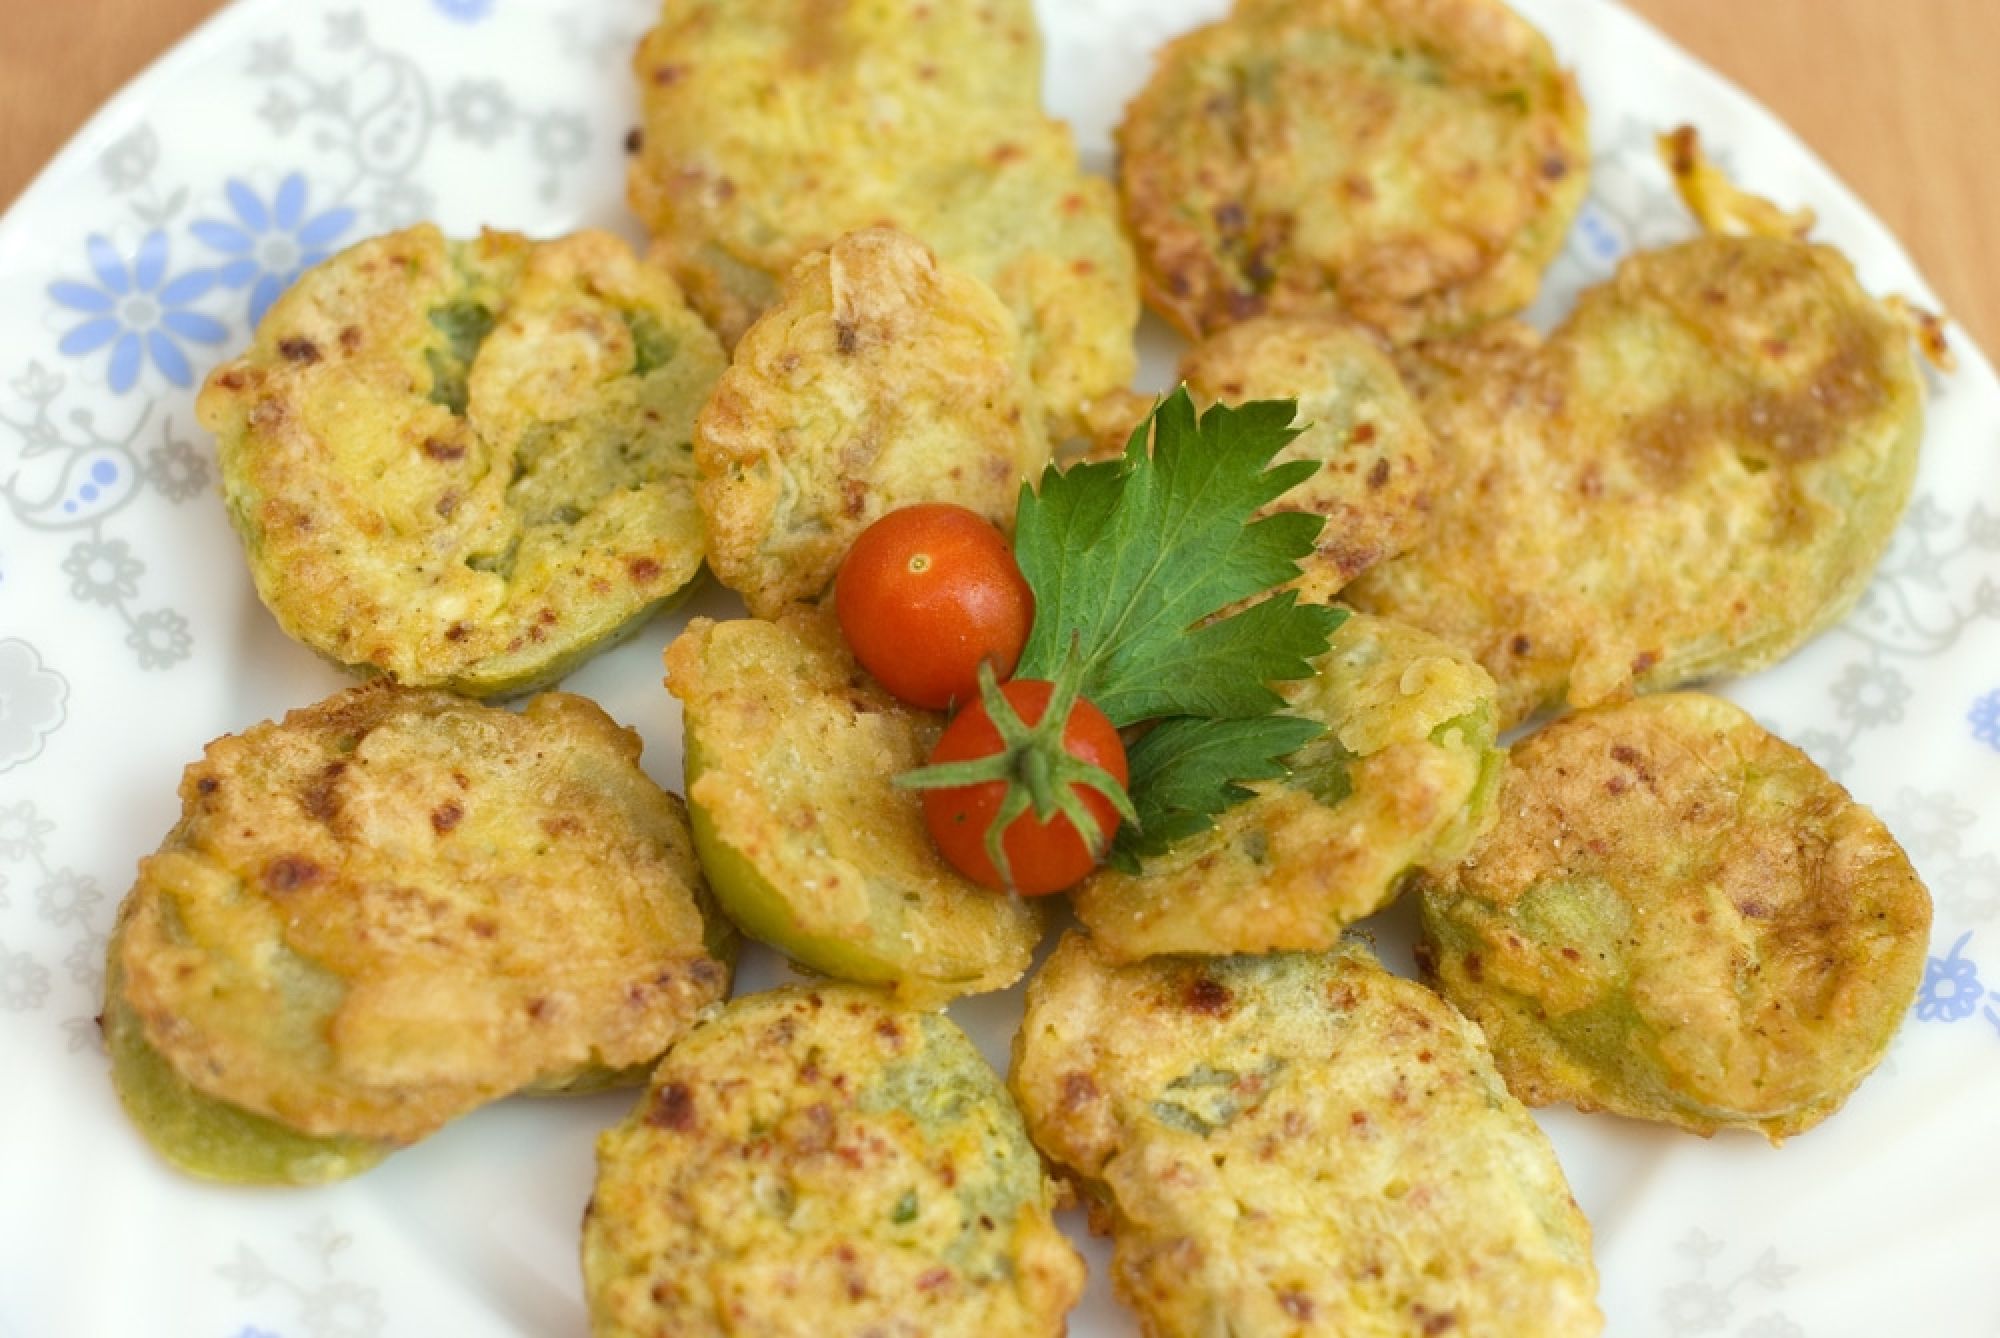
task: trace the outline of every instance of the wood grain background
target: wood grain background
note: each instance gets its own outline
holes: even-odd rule
[[[1902,239],[1949,308],[1983,348],[2000,351],[2000,266],[1986,260],[1986,237],[2000,225],[2000,0],[1628,0],[1629,5],[1770,107],[1818,151]],[[220,6],[219,0],[7,0],[0,4],[0,202],[10,202],[93,109],[178,37]]]

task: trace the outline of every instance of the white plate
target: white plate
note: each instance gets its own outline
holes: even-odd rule
[[[247,337],[253,314],[306,254],[427,215],[462,233],[484,223],[548,234],[589,222],[634,230],[622,207],[622,141],[636,114],[624,64],[651,0],[247,0],[228,9],[107,106],[0,224],[0,1018],[8,1085],[0,1104],[0,1334],[299,1338],[583,1332],[575,1233],[592,1174],[591,1141],[630,1098],[506,1102],[477,1114],[353,1182],[317,1191],[241,1191],[194,1184],[161,1167],[117,1111],[94,1032],[104,936],[136,862],[175,820],[177,775],[208,739],[321,697],[343,681],[279,633],[254,596],[214,490],[210,443],[190,424],[191,381]],[[1917,1011],[1886,1063],[1834,1121],[1777,1151],[1746,1135],[1703,1141],[1621,1120],[1542,1112],[1595,1233],[1611,1333],[1676,1335],[2000,1334],[2000,628],[2000,386],[1961,340],[1962,369],[1935,390],[1916,502],[1861,612],[1779,670],[1729,689],[1778,731],[1802,743],[1888,819],[1937,893],[1934,955]],[[1598,157],[1592,195],[1541,308],[1556,313],[1625,252],[1690,230],[1649,147],[1653,130],[1692,119],[1739,178],[1787,203],[1809,203],[1873,289],[1928,295],[1892,239],[1777,122],[1605,0],[1518,0],[1582,74]],[[1164,35],[1222,11],[1224,0],[1045,0],[1051,106],[1074,121],[1095,165],[1108,162],[1108,129]],[[678,788],[678,711],[658,685],[669,619],[569,681],[647,735],[649,769]],[[1093,1289],[1073,1328],[1086,1336],[1132,1331],[1104,1284],[1104,1250],[1092,1245]],[[1011,993],[954,1009],[998,1059],[1019,1009]],[[747,972],[746,987],[780,975],[767,956]],[[1149,368],[1168,367],[1172,348],[1156,332]],[[730,613],[734,599],[711,592],[698,611]]]

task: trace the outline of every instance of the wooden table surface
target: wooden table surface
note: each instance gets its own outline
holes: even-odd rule
[[[1987,233],[2000,222],[2000,0],[1626,0],[1633,8],[1762,101],[1801,134],[1900,236],[1949,308],[1983,348],[2000,353],[2000,264],[1987,264]],[[8,0],[0,6],[0,202],[11,202],[35,172],[100,102],[220,3],[215,0]]]

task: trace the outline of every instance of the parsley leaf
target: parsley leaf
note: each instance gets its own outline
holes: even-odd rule
[[[1253,795],[1241,782],[1281,778],[1289,773],[1283,759],[1315,739],[1324,729],[1318,722],[1289,715],[1273,715],[1250,719],[1208,719],[1184,716],[1161,722],[1128,750],[1129,789],[1138,818],[1121,826],[1109,861],[1127,872],[1138,873],[1141,857],[1163,852],[1173,844],[1213,826],[1213,816]]]
[[[1269,682],[1307,677],[1343,615],[1332,608],[1299,604],[1289,591],[1218,619],[1214,615],[1292,579],[1315,543],[1324,519],[1310,513],[1282,513],[1254,520],[1253,514],[1310,475],[1317,466],[1304,460],[1271,467],[1272,459],[1294,436],[1295,403],[1277,400],[1211,408],[1199,417],[1184,386],[1154,409],[1150,454],[1145,425],[1135,432],[1122,459],[1046,474],[1039,494],[1024,491],[1016,520],[1015,555],[1037,599],[1036,621],[1016,672],[1020,677],[1053,678],[1074,646],[1082,661],[1084,694],[1119,726],[1170,716],[1231,719],[1267,716],[1283,704]]]

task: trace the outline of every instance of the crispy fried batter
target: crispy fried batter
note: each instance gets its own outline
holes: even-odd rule
[[[1713,235],[1752,235],[1804,241],[1816,224],[1816,216],[1810,208],[1786,211],[1771,201],[1739,188],[1704,152],[1699,135],[1692,126],[1684,125],[1657,137],[1656,148],[1671,172],[1678,195],[1706,232]]]
[[[598,1179],[584,1225],[583,1265],[596,1338],[705,1337],[816,1338],[829,1334],[1058,1336],[1083,1287],[1084,1265],[1050,1219],[1055,1193],[999,1080],[957,1026],[943,1016],[890,1008],[871,990],[832,985],[785,989],[741,999],[691,1032],[667,1055],[633,1116],[598,1140]]]
[[[1221,954],[1331,948],[1348,925],[1392,901],[1412,868],[1456,861],[1487,822],[1504,756],[1495,744],[1493,683],[1478,665],[1427,633],[1357,614],[1339,628],[1313,679],[1275,685],[1288,699],[1287,711],[1326,723],[1330,731],[1288,759],[1288,779],[1255,784],[1256,797],[1225,811],[1214,827],[1146,860],[1138,875],[1103,868],[1071,895],[1075,910],[1107,960],[1126,961],[1161,953]]]
[[[1428,529],[1432,489],[1440,482],[1442,467],[1430,431],[1392,361],[1363,330],[1336,316],[1256,317],[1203,341],[1183,356],[1178,373],[1199,405],[1296,398],[1302,434],[1275,457],[1274,464],[1303,459],[1320,464],[1318,472],[1257,514],[1289,510],[1308,511],[1327,518],[1317,549],[1302,562],[1303,573],[1291,585],[1305,602],[1328,603],[1363,570],[1412,546]],[[1153,406],[1149,399],[1131,393],[1102,400],[1094,416],[1092,459],[1117,456]]]
[[[1199,402],[1238,404],[1251,400],[1296,399],[1303,432],[1273,463],[1299,459],[1318,461],[1320,470],[1267,509],[1308,511],[1327,518],[1315,552],[1302,561],[1303,574],[1293,585],[1304,601],[1326,603],[1365,569],[1412,546],[1427,529],[1433,487],[1439,482],[1440,467],[1431,433],[1390,359],[1363,332],[1335,317],[1259,318],[1235,327],[1198,345],[1183,358],[1180,373]]]
[[[1171,42],[1117,133],[1123,206],[1137,246],[1146,301],[1193,338],[1262,313],[1296,314],[1339,307],[1399,340],[1460,330],[1520,309],[1531,300],[1584,195],[1589,157],[1585,110],[1573,80],[1561,70],[1543,37],[1498,0],[1240,0],[1230,17]]]
[[[408,1144],[475,1106],[524,1088],[558,1088],[650,1061],[729,985],[729,969],[704,943],[713,932],[683,806],[638,769],[639,740],[582,698],[550,693],[517,715],[453,697],[378,684],[355,689],[213,744],[182,780],[183,817],[158,853],[146,859],[121,913],[111,976],[143,1030],[142,1043],[196,1093],[310,1136]],[[235,1176],[227,1145],[205,1152],[192,1141],[162,1150],[198,1172]],[[148,1107],[130,1103],[149,1135]]]
[[[109,943],[104,1006],[99,1021],[116,1094],[131,1118],[163,1159],[184,1172],[207,1179],[240,1184],[316,1185],[345,1179],[371,1168],[397,1149],[394,1142],[338,1135],[317,1138],[206,1094],[185,1080],[146,1040],[144,1027],[126,999],[122,966],[123,935],[115,932]]]
[[[1677,193],[1708,234],[1720,235],[1751,235],[1805,240],[1818,220],[1810,208],[1785,211],[1771,201],[1738,187],[1707,155],[1697,131],[1688,124],[1657,138],[1657,149],[1672,174]],[[1883,303],[1907,328],[1926,360],[1942,372],[1956,370],[1956,360],[1946,338],[1943,318],[1893,294]]]
[[[887,985],[906,1003],[923,1004],[1006,987],[1026,971],[1043,925],[1037,908],[974,885],[946,866],[927,835],[917,794],[893,786],[892,777],[923,764],[942,727],[942,716],[899,705],[854,664],[831,613],[799,607],[772,622],[695,620],[667,651],[667,687],[682,701],[689,795],[697,847],[723,907],[746,931],[815,970],[844,979]]]
[[[800,262],[787,281],[784,297],[738,343],[732,364],[696,423],[695,450],[710,565],[724,584],[740,592],[754,616],[774,617],[791,602],[815,599],[827,588],[854,537],[885,512],[920,501],[953,501],[1009,529],[1022,483],[1037,477],[1049,458],[1049,443],[1012,317],[982,282],[938,260],[923,244],[891,229],[870,229],[847,236]]]
[[[1849,610],[1886,547],[1910,492],[1922,430],[1922,385],[1906,332],[1892,312],[1860,290],[1848,261],[1829,247],[1762,237],[1711,237],[1628,258],[1611,282],[1585,293],[1572,317],[1544,343],[1523,326],[1507,325],[1412,350],[1404,367],[1456,481],[1440,489],[1428,540],[1364,574],[1344,595],[1359,607],[1417,624],[1473,652],[1500,683],[1503,727],[1558,704],[1581,707],[1720,674],[1749,672],[1775,663]]]
[[[1545,1137],[1501,1083],[1476,1029],[1430,992],[1387,973],[1351,942],[1327,954],[1202,959],[1160,958],[1121,968],[1106,964],[1088,937],[1070,934],[1033,980],[1009,1078],[1038,1147],[1080,1177],[1114,1238],[1114,1283],[1150,1338],[1228,1334],[1473,1334],[1565,1338],[1601,1330],[1589,1234]]]
[[[619,239],[592,231],[541,244],[501,232],[454,244],[429,224],[366,241],[307,272],[264,318],[250,351],[212,373],[196,405],[200,421],[216,434],[225,495],[262,598],[289,634],[340,663],[480,696],[518,692],[553,680],[650,614],[697,576],[702,556],[691,448],[693,417],[724,367],[722,350],[664,273],[642,266]]]
[[[1880,822],[1800,752],[1721,699],[1688,692],[1650,697],[1557,721],[1518,746],[1499,803],[1505,816],[1462,867],[1423,888],[1424,968],[1484,1030],[1511,1089],[1530,1105],[1564,1101],[1710,1133],[1727,1126],[1761,1130],[1775,1143],[1829,1116],[1881,1058],[1918,989],[1932,915],[1929,897],[1904,854]]]
[[[658,240],[658,250],[704,313],[732,345],[778,294],[779,282],[801,257],[856,229],[887,223],[915,235],[995,289],[1020,322],[1035,381],[1059,430],[1075,427],[1092,398],[1127,385],[1136,368],[1132,337],[1139,309],[1134,262],[1108,184],[1082,173],[1069,129],[1040,110],[1041,48],[1029,0],[913,5],[866,0],[684,0],[671,4],[634,59],[644,110],[643,147],[630,172],[631,204]]]

